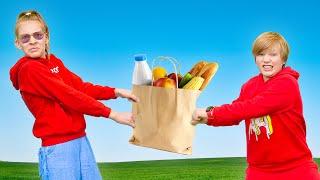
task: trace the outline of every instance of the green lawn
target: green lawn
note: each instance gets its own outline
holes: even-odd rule
[[[123,179],[127,180],[136,179],[243,179],[246,166],[245,158],[209,158],[207,159],[193,159],[171,160],[147,161],[128,162],[112,163],[99,163],[100,170],[104,179]],[[38,167],[37,163],[24,163],[2,162],[0,160],[0,179],[38,179]],[[314,160],[320,165],[320,158]]]

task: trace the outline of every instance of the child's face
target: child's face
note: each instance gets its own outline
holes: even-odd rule
[[[265,81],[269,80],[272,77],[282,70],[282,69],[284,62],[281,57],[281,49],[279,44],[276,44],[267,49],[262,52],[255,57],[256,61],[256,64],[259,70],[263,76],[264,80]]]
[[[15,42],[16,46],[24,52],[26,56],[33,58],[37,58],[42,57],[40,58],[45,58],[45,50],[46,44],[48,40],[47,37],[42,28],[43,27],[40,22],[33,20],[29,21],[24,21],[19,23],[18,30],[18,36]]]

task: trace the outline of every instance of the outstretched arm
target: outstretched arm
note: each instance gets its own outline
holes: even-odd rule
[[[285,111],[291,108],[295,103],[299,95],[298,93],[298,85],[295,79],[287,77],[282,77],[271,82],[269,86],[258,94],[251,98],[246,99],[237,101],[230,104],[225,104],[221,106],[213,108],[212,110],[207,113],[208,117],[207,125],[217,126],[221,126],[239,124],[240,121],[244,119],[256,118],[281,111]]]
[[[255,96],[251,98],[245,99],[239,98],[230,104],[226,104],[213,108],[207,112],[203,109],[198,109],[194,112],[193,119],[193,124],[204,123],[214,126],[224,126],[237,125],[244,119],[254,118],[277,112],[286,110],[289,108],[291,108],[298,95],[297,92],[298,86],[295,80],[287,77],[283,77],[273,81],[266,90],[265,89]]]
[[[102,103],[98,101],[84,93],[66,84],[59,78],[54,74],[51,73],[45,66],[38,62],[28,62],[28,64],[25,64],[21,69],[19,73],[19,78],[20,90],[23,91],[40,96],[42,96],[58,102],[63,106],[64,106],[84,114],[95,116],[109,117],[110,112],[110,108],[107,107]]]
[[[113,99],[117,98],[115,91],[115,88],[114,88],[107,86],[96,85],[89,82],[85,82],[77,75],[69,70],[65,67],[64,68],[66,69],[72,80],[72,85],[78,90],[92,97],[97,100],[104,100]]]

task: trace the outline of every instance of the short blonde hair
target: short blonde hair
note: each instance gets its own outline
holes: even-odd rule
[[[284,37],[279,34],[280,33],[272,32],[264,32],[257,37],[253,44],[252,52],[255,57],[262,52],[267,49],[271,48],[273,45],[278,44],[280,45],[280,55],[283,61],[286,62],[288,58],[289,52],[289,46],[287,42],[284,38]]]

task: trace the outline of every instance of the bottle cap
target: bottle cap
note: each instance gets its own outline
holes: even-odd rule
[[[136,62],[137,61],[142,61],[146,60],[146,55],[144,54],[138,54],[134,56]]]

